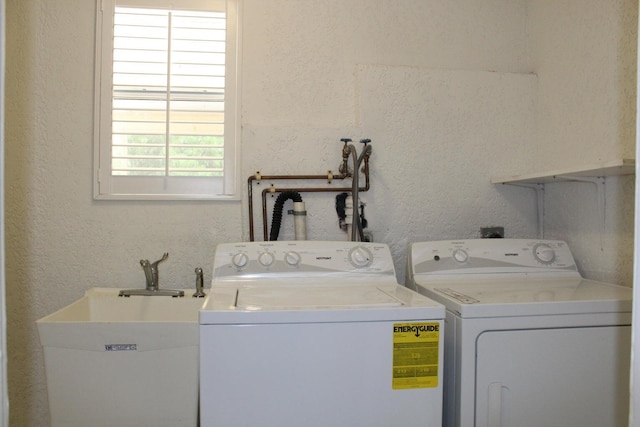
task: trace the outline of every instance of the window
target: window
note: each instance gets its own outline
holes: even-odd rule
[[[96,54],[96,83],[94,173],[94,197],[98,199],[239,199],[236,189],[239,153],[236,141],[239,134],[238,103],[238,0],[97,0],[99,9],[97,21]]]

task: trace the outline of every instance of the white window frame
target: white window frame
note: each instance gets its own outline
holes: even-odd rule
[[[133,200],[239,200],[240,167],[240,93],[239,62],[241,57],[240,18],[242,0],[97,0],[96,29],[94,130],[94,199]],[[113,18],[115,6],[123,6],[156,8],[199,10],[225,10],[227,19],[226,28],[224,148],[224,177],[158,177],[111,176],[111,153],[113,81]]]

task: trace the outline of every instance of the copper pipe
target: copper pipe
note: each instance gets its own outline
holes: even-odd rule
[[[262,194],[262,206],[263,228],[264,241],[268,241],[268,229],[267,216],[266,195],[278,193],[285,191],[296,191],[300,193],[307,192],[351,192],[353,187],[329,188],[331,187],[309,188],[270,188],[272,187],[263,189]],[[370,189],[370,184],[368,162],[368,157],[364,159],[364,164],[362,170],[365,176],[365,187],[359,187],[358,191],[365,192]],[[250,217],[250,240],[254,241],[252,209],[251,208]],[[344,179],[343,175],[338,179]],[[288,178],[280,178],[283,179],[290,179]],[[251,199],[250,202],[252,204]]]
[[[330,173],[323,175],[265,175],[260,177],[260,180],[298,180],[302,179],[313,180],[329,180]],[[248,192],[250,237],[250,241],[254,241],[253,203],[253,187],[252,182],[258,180],[255,174],[248,178]],[[339,174],[337,175],[332,175],[332,180],[337,179],[341,180],[350,176],[350,174]],[[267,209],[264,206],[266,202],[263,202],[263,209]],[[367,182],[368,180],[368,173],[367,175]]]

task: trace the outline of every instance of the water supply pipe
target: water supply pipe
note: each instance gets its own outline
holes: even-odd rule
[[[371,152],[370,139],[362,139],[360,142],[364,144],[364,148],[359,156],[356,157],[356,149],[350,144],[350,149],[354,163],[354,172],[352,182],[352,190],[351,194],[352,202],[352,218],[351,241],[364,241],[364,233],[362,224],[360,220],[359,211],[359,171],[361,163],[369,158]],[[366,164],[368,170],[368,161]]]
[[[344,138],[340,140],[345,143],[342,154],[343,160],[340,166],[340,173],[335,175],[330,171],[323,175],[263,175],[259,172],[249,177],[247,182],[248,200],[250,241],[255,241],[253,206],[253,182],[259,183],[263,180],[326,180],[330,185],[334,179],[341,180],[352,176],[347,167],[350,149],[346,148],[351,139]],[[350,187],[340,187],[336,188],[326,187],[296,188],[278,188],[272,187],[263,189],[262,194],[262,206],[263,230],[264,240],[268,241],[268,236],[266,195],[269,194],[281,193],[285,191],[310,192],[349,192],[353,191],[353,185]],[[363,160],[364,164],[362,169],[365,179],[365,185],[358,188],[358,191],[367,192],[370,187],[370,182],[368,162],[370,154],[364,155],[364,151],[359,161],[358,166]],[[355,168],[353,175],[358,175],[359,171]],[[369,148],[367,153],[371,153],[371,148]]]
[[[335,175],[330,171],[325,175],[262,175],[258,172],[248,178],[248,198],[249,220],[250,241],[254,241],[253,199],[253,183],[255,182],[259,183],[263,180],[327,180],[330,184],[333,179],[341,180],[347,178],[347,175],[341,174]],[[262,204],[263,210],[264,241],[266,241],[268,236],[266,218],[266,201],[265,192],[279,193],[283,191],[291,190],[300,192],[308,190],[304,189],[283,189],[277,190],[273,188],[263,190]],[[328,188],[328,191],[334,191],[334,189]]]
[[[274,195],[272,194],[281,193],[287,191],[296,191],[300,193],[306,192],[310,193],[331,192],[339,192],[337,193],[350,192],[353,190],[353,186],[349,187],[336,187],[338,188],[324,187],[298,188],[282,188],[272,187],[263,189],[261,193],[263,226],[263,236],[265,241],[267,241],[269,235],[267,221],[267,204],[266,199],[268,194]],[[362,170],[365,178],[365,185],[358,188],[358,192],[367,192],[370,188],[370,177],[368,165],[369,158],[368,156],[363,158],[364,165]],[[254,241],[253,218],[252,216],[250,219],[250,241]],[[249,201],[251,207],[251,198]],[[266,178],[269,179],[276,179],[274,178]],[[338,179],[343,179],[342,177]]]

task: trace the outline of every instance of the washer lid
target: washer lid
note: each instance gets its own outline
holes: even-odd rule
[[[397,284],[378,286],[286,286],[266,287],[246,286],[237,288],[223,287],[212,289],[200,313],[200,324],[297,323],[363,321],[416,320],[443,319],[445,310],[441,304]]]
[[[243,310],[279,310],[302,309],[338,308],[399,307],[405,305],[402,301],[377,287],[364,289],[355,287],[341,288],[336,293],[334,289],[328,289],[320,287],[291,287],[287,288],[280,288],[277,293],[267,288],[244,288],[238,290],[236,308]]]
[[[417,284],[420,292],[445,305],[447,309],[458,314],[463,318],[484,317],[519,316],[591,313],[631,312],[632,288],[584,279],[535,279],[519,278],[515,282],[513,278],[508,280],[477,281],[464,283],[451,281],[423,285]]]

